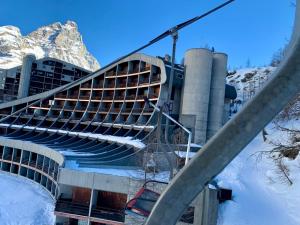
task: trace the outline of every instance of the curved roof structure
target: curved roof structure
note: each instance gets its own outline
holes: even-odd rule
[[[165,97],[162,91],[167,79],[165,64],[161,59],[140,54],[135,54],[105,68],[64,86],[44,93],[0,105],[2,116],[0,127],[2,135],[12,140],[23,140],[46,146],[62,153],[66,159],[76,160],[80,166],[115,165],[132,166],[138,163],[139,153],[144,147],[143,142],[155,128],[156,123],[155,112],[144,103],[144,96],[155,104],[159,104]]]

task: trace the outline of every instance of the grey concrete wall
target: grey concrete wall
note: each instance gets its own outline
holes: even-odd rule
[[[208,111],[207,134],[207,140],[211,138],[222,126],[223,122],[224,103],[225,91],[226,78],[227,70],[227,62],[228,56],[223,53],[214,53],[213,57],[212,72],[211,80],[210,99]]]
[[[63,168],[61,168],[59,180],[61,192],[71,193],[71,186],[74,186],[112,192],[122,193],[127,194],[127,199],[128,201],[133,198],[143,185],[145,180],[141,179],[136,179],[132,177],[125,177],[114,175],[109,175],[97,173],[89,173],[81,171]],[[217,218],[218,212],[218,208],[217,191],[212,189],[207,188],[202,192],[200,193],[190,205],[191,206],[195,207],[194,221],[193,225],[216,225]],[[145,219],[130,215],[126,215],[125,225],[139,225],[143,223]],[[150,183],[146,187],[156,192],[161,193],[164,191],[167,186],[164,184],[154,183]],[[178,221],[177,225],[184,225],[187,223],[179,222]]]
[[[122,176],[102,174],[93,172],[87,172],[76,170],[69,169],[65,168],[61,168],[60,173],[59,179],[59,183],[64,185],[68,185],[80,187],[93,189],[113,192],[120,193],[128,194],[129,189],[130,185],[130,178],[128,177],[122,177]]]
[[[18,93],[18,98],[23,98],[28,96],[29,87],[30,83],[30,79],[31,75],[32,64],[36,59],[35,55],[31,54],[27,54],[29,55],[24,56],[23,61],[21,73],[19,86]]]
[[[207,126],[208,108],[210,97],[211,75],[212,66],[213,58],[213,54],[210,50],[204,49],[191,49],[186,52],[185,57],[185,73],[182,102],[181,103],[181,117],[195,116],[196,120],[194,126],[195,131],[194,134],[194,142],[203,145],[206,140]],[[181,121],[185,126],[185,121]]]
[[[217,190],[206,187],[198,196],[194,201],[195,206],[194,223],[196,225],[217,225],[218,214],[218,210],[219,204],[217,196]]]

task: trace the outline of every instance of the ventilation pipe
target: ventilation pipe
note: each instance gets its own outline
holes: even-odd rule
[[[28,54],[23,57],[23,62],[21,72],[19,87],[18,92],[18,98],[23,98],[28,96],[30,81],[31,76],[32,64],[36,59],[35,55],[33,54]]]
[[[214,53],[213,55],[212,74],[211,78],[210,97],[208,112],[207,135],[207,140],[211,138],[222,126],[223,122],[224,103],[225,93],[226,80],[227,68],[227,62],[228,56],[223,53]]]
[[[213,53],[207,49],[196,48],[188,50],[185,54],[185,76],[181,106],[181,110],[180,119],[181,123],[186,127],[191,129],[194,134],[194,142],[201,145],[205,144],[207,135],[207,129],[208,109],[210,96],[211,76],[213,57]]]

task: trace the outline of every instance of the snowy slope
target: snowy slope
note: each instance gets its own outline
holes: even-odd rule
[[[54,202],[50,195],[37,184],[34,183],[21,177],[17,177],[0,172],[0,216],[0,224],[3,225],[53,225],[55,220],[54,212]]]
[[[229,72],[228,76],[227,77],[227,82],[231,85],[235,86],[237,91],[238,97],[239,100],[246,101],[250,98],[261,89],[270,78],[272,72],[277,68],[273,67],[256,67],[254,68],[249,68],[241,69]]]
[[[261,133],[230,163],[217,178],[218,184],[222,187],[233,189],[233,200],[222,204],[220,209],[218,225],[265,225],[269,224],[276,225],[295,225],[300,224],[300,219],[299,215],[300,207],[300,156],[293,160],[284,157],[282,161],[288,169],[288,175],[292,182],[292,185],[284,178],[282,172],[274,160],[274,154],[260,154],[259,152],[272,150],[276,146],[273,144],[296,145],[290,141],[291,139],[291,133],[280,129],[275,125],[275,121],[283,127],[294,130],[300,130],[299,114],[300,112],[300,99],[295,98],[289,105],[289,107],[282,111],[281,115],[268,125],[266,129],[267,135],[267,139],[264,143]],[[264,86],[265,82],[270,78],[271,72],[277,68],[271,67],[265,68],[254,68],[239,70],[227,77],[228,82],[232,84],[237,88],[239,99],[242,103],[247,101]],[[252,83],[251,90],[254,92],[252,96],[249,95],[251,82]]]
[[[19,28],[12,26],[4,26],[0,27],[0,68],[5,69],[13,67],[21,64],[23,56],[28,53],[34,53],[39,58],[48,56],[54,58],[60,59],[84,68],[91,71],[94,71],[100,68],[100,66],[96,59],[88,52],[84,44],[76,23],[72,21],[67,21],[66,24],[56,23],[46,26],[40,28],[26,36],[22,36]]]

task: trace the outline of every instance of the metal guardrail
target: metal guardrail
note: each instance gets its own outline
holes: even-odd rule
[[[56,212],[67,213],[84,216],[88,217],[89,215],[89,205],[82,204],[80,203],[76,203],[66,200],[58,199],[56,203],[55,210]],[[101,208],[93,206],[91,212],[91,217],[107,220],[120,222],[124,222],[125,218],[125,216],[124,212],[118,211],[117,210]]]
[[[170,183],[163,193],[154,207],[153,210],[145,224],[148,225],[174,225],[180,217],[184,210],[212,179],[220,173],[243,149],[284,107],[296,94],[300,92],[300,0],[297,0],[295,22],[293,35],[285,58],[279,67],[274,73],[273,77],[259,93],[230,121],[213,137],[177,175]]]

